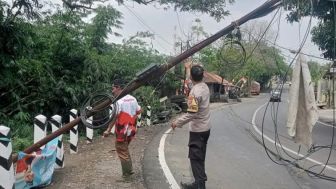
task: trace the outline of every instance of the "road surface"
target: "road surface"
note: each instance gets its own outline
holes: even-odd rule
[[[269,104],[265,115],[265,109],[269,100],[269,94],[262,94],[256,97],[243,99],[243,103],[219,106],[212,108],[211,117],[212,126],[208,147],[206,162],[206,169],[208,177],[207,188],[212,189],[300,189],[323,189],[336,188],[336,182],[319,179],[308,175],[305,171],[294,167],[294,165],[278,160],[280,156],[307,169],[318,173],[322,171],[327,176],[336,177],[335,150],[330,151],[330,148],[317,148],[307,158],[308,148],[294,143],[288,135],[286,129],[286,124],[288,108],[288,90],[285,90],[282,96],[282,102]],[[168,127],[154,138],[145,151],[144,166],[144,177],[148,189],[165,188],[179,188],[179,183],[183,180],[193,180],[191,169],[187,158],[188,150],[188,126],[171,132]],[[313,132],[314,146],[323,146],[330,145],[333,132],[332,126],[320,120],[315,126]],[[262,143],[262,138],[267,147],[271,150],[270,156],[275,162],[269,158]],[[277,147],[275,147],[274,141],[277,141]],[[281,155],[275,157],[272,153]],[[324,165],[328,160],[328,166]]]

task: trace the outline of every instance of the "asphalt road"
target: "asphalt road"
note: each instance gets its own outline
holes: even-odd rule
[[[213,109],[211,115],[212,128],[208,144],[206,167],[208,178],[207,189],[302,189],[325,189],[336,188],[336,182],[324,180],[310,176],[304,171],[294,167],[298,165],[318,173],[322,171],[326,176],[336,177],[335,150],[330,153],[330,148],[316,148],[312,153],[308,153],[308,148],[294,143],[287,133],[286,124],[288,108],[287,91],[285,90],[282,96],[282,103],[270,103],[265,114],[265,110],[270,94],[262,94],[256,97],[245,99],[239,104],[221,106]],[[187,156],[188,126],[168,132],[169,126],[156,136],[146,149],[143,168],[145,181],[149,189],[179,188],[179,183],[183,180],[192,180],[192,174]],[[317,122],[313,131],[314,146],[323,146],[330,145],[333,132],[332,126]],[[263,145],[262,140],[272,153],[277,155],[270,155],[273,161],[268,156]],[[278,160],[280,156],[285,159],[295,164],[294,165]],[[262,130],[264,137],[260,136]],[[327,161],[328,165],[324,165]]]

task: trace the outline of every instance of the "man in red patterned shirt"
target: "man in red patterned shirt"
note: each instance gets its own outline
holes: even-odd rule
[[[116,102],[117,114],[117,118],[115,122],[111,122],[106,130],[102,136],[106,137],[110,134],[114,124],[115,126],[115,132],[116,138],[115,145],[116,151],[121,162],[123,177],[127,178],[133,174],[134,174],[133,170],[132,163],[128,147],[131,141],[134,137],[136,132],[136,125],[137,115],[141,113],[141,109],[137,102],[137,100],[132,96],[128,94],[120,99]],[[124,80],[118,79],[113,82],[112,93],[116,97],[121,93],[125,85]]]

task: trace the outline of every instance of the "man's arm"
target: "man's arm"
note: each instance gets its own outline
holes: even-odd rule
[[[177,127],[181,127],[187,123],[189,122],[196,117],[197,113],[189,113],[189,112],[185,114],[178,118],[172,122],[172,126],[171,126],[174,130]]]
[[[104,131],[103,136],[104,137],[110,136],[108,135],[110,134],[112,129],[115,124],[115,121],[112,121],[108,126],[108,128]]]
[[[174,130],[177,127],[181,127],[192,120],[193,119],[197,117],[199,109],[199,103],[201,102],[201,98],[200,96],[196,97],[192,95],[189,95],[187,104],[188,106],[187,113],[183,115],[174,121],[172,122],[171,126]]]
[[[104,137],[106,137],[110,134],[113,127],[114,126],[117,119],[116,119],[115,120],[109,123],[108,128],[104,131],[103,136]],[[117,109],[115,117],[116,116],[118,119],[118,117],[120,113],[121,109],[119,101],[117,101],[116,104],[115,103]]]
[[[142,113],[142,109],[138,102],[136,98],[134,98],[135,102],[135,104],[133,104],[135,107],[136,111],[136,115],[138,115]]]
[[[142,113],[142,107],[141,109],[140,105],[137,104],[136,115],[138,115]]]

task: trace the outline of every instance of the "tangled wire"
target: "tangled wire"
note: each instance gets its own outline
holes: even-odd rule
[[[221,63],[227,65],[233,66],[240,67],[244,65],[246,61],[246,51],[242,43],[240,42],[241,38],[241,34],[239,28],[237,28],[234,32],[227,35],[223,42],[222,46],[218,51],[217,56],[220,61],[221,59]]]
[[[118,111],[118,106],[114,103],[110,105],[102,107],[99,107],[99,105],[105,102],[113,102],[115,98],[112,96],[108,94],[104,93],[96,93],[98,94],[94,94],[86,99],[83,104],[80,110],[80,117],[83,124],[87,127],[93,129],[97,129],[105,127],[111,122],[114,122],[117,116],[116,115]]]

